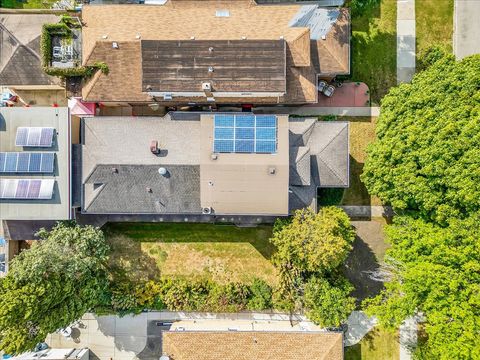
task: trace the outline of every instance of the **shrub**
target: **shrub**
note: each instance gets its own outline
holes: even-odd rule
[[[272,308],[272,288],[263,280],[256,278],[253,282],[249,288],[250,293],[249,299],[247,305],[247,309],[252,310],[264,310]]]

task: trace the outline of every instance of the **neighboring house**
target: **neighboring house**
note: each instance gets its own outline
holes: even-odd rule
[[[59,102],[57,91],[64,90],[61,80],[57,78],[49,76],[43,71],[41,63],[40,46],[40,38],[43,24],[48,23],[55,23],[59,20],[58,16],[47,14],[0,14],[0,87],[8,87],[17,93],[27,101],[31,105],[50,105],[54,102]],[[34,92],[41,92],[41,96],[35,96]],[[23,93],[29,93],[24,96]]]
[[[216,331],[169,331],[162,333],[162,349],[165,356],[160,359],[181,360],[226,360],[230,359],[241,360],[276,360],[280,359],[299,360],[343,360],[343,333],[325,332],[281,332],[259,331],[255,332],[233,331],[226,332]]]
[[[284,216],[297,209],[309,206],[316,209],[317,187],[349,187],[349,175],[348,122],[321,122],[314,119],[288,119],[288,115],[256,115],[249,113],[183,113],[179,112],[160,117],[104,117],[83,118],[81,125],[82,149],[74,168],[81,168],[82,183],[77,186],[74,197],[80,199],[82,213],[89,214],[230,215]],[[155,154],[151,152],[152,141],[158,142],[159,152]],[[183,221],[184,217],[169,218],[173,221]]]
[[[68,108],[38,107],[23,108],[19,107],[5,107],[0,109],[0,220],[63,220],[71,218],[70,183],[70,128]]]
[[[82,48],[84,65],[92,65],[101,60],[108,64],[109,75],[98,72],[83,85],[82,95],[84,100],[109,104],[125,103],[134,104],[149,104],[154,102],[165,105],[220,104],[293,104],[316,103],[318,98],[317,84],[319,78],[331,79],[337,75],[350,74],[350,18],[347,8],[322,8],[315,4],[299,5],[258,5],[250,0],[237,0],[228,2],[168,0],[164,5],[154,6],[131,5],[84,6],[82,12]]]

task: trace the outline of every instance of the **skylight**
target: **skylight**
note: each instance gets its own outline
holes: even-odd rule
[[[216,17],[229,17],[230,15],[229,10],[223,9],[219,9],[221,10],[216,10]]]

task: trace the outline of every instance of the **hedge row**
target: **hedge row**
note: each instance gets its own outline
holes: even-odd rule
[[[109,303],[97,309],[97,313],[112,311],[118,313],[138,313],[145,309],[155,310],[221,312],[236,312],[246,310],[264,310],[272,308],[272,288],[264,281],[260,279],[254,279],[251,284],[233,282],[225,284],[220,284],[207,280],[189,280],[173,278],[169,278],[158,281],[149,281],[132,289],[119,288],[112,290],[109,299]]]

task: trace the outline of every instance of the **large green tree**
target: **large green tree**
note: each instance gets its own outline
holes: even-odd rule
[[[404,84],[392,89],[382,101],[381,111],[376,130],[378,140],[369,147],[362,179],[370,193],[376,195],[383,201],[392,205],[396,210],[413,212],[425,218],[443,224],[451,217],[464,217],[473,212],[480,210],[480,55],[471,56],[458,62],[450,55],[443,55],[424,71],[416,75],[411,84]]]
[[[414,219],[410,217],[397,217],[393,225],[386,228],[387,240],[393,245],[387,254],[387,259],[394,270],[392,280],[387,282],[385,291],[377,297],[368,301],[368,311],[378,316],[383,324],[390,327],[398,327],[405,318],[420,312],[424,314],[427,342],[417,350],[426,359],[480,359],[480,216],[476,214],[466,219],[451,219],[447,227],[441,227],[421,219]]]
[[[291,221],[276,227],[271,241],[278,248],[272,259],[280,274],[280,285],[275,294],[277,306],[290,311],[302,309],[307,311],[312,320],[323,326],[338,326],[344,321],[353,308],[353,300],[348,296],[352,289],[337,269],[343,264],[352,248],[355,233],[345,212],[337,207],[324,207],[317,214],[309,209],[300,210],[295,213]],[[324,305],[326,300],[332,308],[327,310]]]
[[[82,227],[68,223],[59,223],[49,232],[42,230],[39,234],[42,240],[34,243],[31,249],[24,251],[12,260],[8,274],[0,282],[0,349],[9,354],[17,354],[31,349],[39,342],[43,341],[48,334],[66,326],[80,317],[87,311],[99,303],[108,286],[105,266],[109,250],[101,231],[91,226]]]

